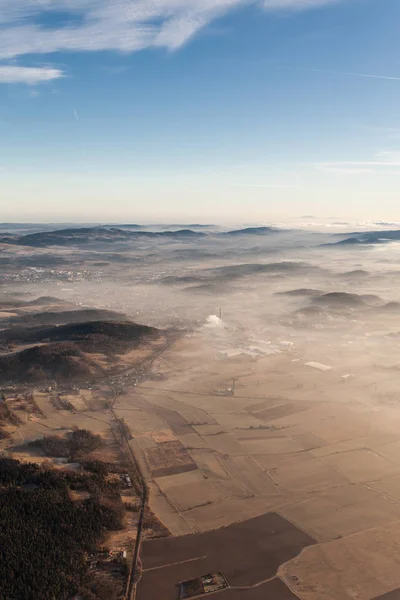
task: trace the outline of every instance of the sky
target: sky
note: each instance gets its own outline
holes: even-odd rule
[[[400,219],[400,69],[400,0],[0,0],[0,221],[6,221],[261,222],[304,215],[366,219]]]

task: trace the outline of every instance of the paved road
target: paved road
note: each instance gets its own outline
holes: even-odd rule
[[[136,458],[131,446],[125,425],[118,417],[115,411],[115,406],[117,401],[123,392],[123,387],[116,392],[110,408],[110,411],[114,419],[118,424],[119,429],[127,447],[131,461],[139,476],[141,491],[141,499],[139,517],[133,558],[129,576],[125,600],[135,600],[136,594],[136,588],[138,581],[138,562],[145,515],[148,502],[148,491],[145,478],[138,460]],[[141,370],[140,374],[136,380],[136,384],[145,379],[154,362],[167,350],[174,344],[177,338],[174,338],[150,357],[147,357],[140,366]],[[129,374],[136,371],[138,367],[134,367],[126,370],[125,375]]]

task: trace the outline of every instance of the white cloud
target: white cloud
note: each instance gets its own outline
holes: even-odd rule
[[[377,173],[381,172],[387,174],[400,174],[400,152],[385,151],[377,154],[370,159],[354,161],[346,161],[324,162],[314,164],[313,166],[321,170],[343,175],[356,175],[368,173]]]
[[[42,82],[49,81],[63,77],[63,72],[58,69],[47,67],[39,67],[35,68],[9,65],[0,65],[0,83],[23,83],[31,85],[37,84]]]
[[[336,3],[341,0],[264,0],[264,4],[265,8],[272,10],[281,10],[285,9],[300,10],[315,8],[326,5]]]
[[[263,7],[269,10],[292,10],[311,8],[327,5],[339,0],[0,0],[0,59],[8,59],[22,55],[43,54],[60,51],[81,51],[114,50],[125,52],[131,52],[150,47],[159,46],[173,49],[179,47],[210,22],[237,7],[249,5]],[[57,11],[67,12],[78,18],[77,24],[52,28],[40,26],[37,18],[46,13],[51,13]]]
[[[341,0],[0,0],[0,83],[26,82],[31,84],[62,77],[61,70],[46,68],[26,68],[3,64],[17,57],[58,52],[88,52],[108,50],[130,53],[151,47],[178,48],[215,19],[228,13],[233,9],[251,5],[269,10],[290,10],[309,9],[327,5]],[[57,12],[72,17],[52,27],[40,25],[40,17],[52,15],[57,18]]]
[[[370,173],[374,170],[368,167],[343,165],[340,163],[333,163],[331,164],[325,164],[317,165],[317,168],[323,171],[327,171],[327,172],[339,175],[360,175]]]

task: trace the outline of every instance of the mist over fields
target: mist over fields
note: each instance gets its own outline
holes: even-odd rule
[[[256,337],[280,350],[278,345],[285,342],[297,358],[321,361],[350,375],[353,366],[377,369],[395,369],[400,357],[396,341],[399,334],[400,296],[396,283],[400,276],[398,253],[400,232],[388,223],[385,230],[377,223],[362,231],[359,225],[342,225],[285,229],[275,226],[227,228],[208,225],[145,226],[126,225],[72,227],[38,230],[33,226],[3,225],[1,251],[2,327],[47,325],[90,320],[90,309],[96,309],[98,318],[122,317],[148,326],[185,329],[192,332],[202,327],[210,314],[222,315],[223,339],[214,347],[199,347],[205,354],[240,348]],[[63,309],[35,306],[35,298],[41,297],[64,303]]]
[[[194,325],[201,322],[218,307],[222,307],[225,318],[240,322],[250,312],[261,326],[276,326],[289,319],[298,324],[302,311],[311,315],[314,308],[319,320],[306,323],[313,329],[349,320],[354,323],[368,311],[368,321],[373,325],[372,314],[386,314],[395,308],[395,304],[384,309],[384,305],[399,300],[393,283],[399,275],[396,240],[400,238],[400,230],[352,231],[285,229],[274,227],[254,227],[231,229],[200,225],[148,228],[137,225],[81,227],[72,227],[26,233],[27,225],[22,228],[5,224],[0,227],[2,293],[38,296],[52,296],[74,304],[119,311],[153,325],[181,322]],[[316,299],[326,293],[373,295],[375,299],[361,298],[359,302],[340,295],[334,303]]]
[[[64,447],[76,427],[100,436],[103,449],[89,455],[94,460],[103,460],[116,478],[126,506],[138,506],[143,488],[143,510],[150,511],[141,554],[145,570],[137,589],[138,600],[159,597],[176,600],[176,585],[185,580],[190,589],[203,589],[211,572],[228,597],[259,598],[352,600],[356,586],[359,600],[375,600],[400,587],[400,570],[393,568],[385,582],[381,575],[383,560],[390,564],[397,552],[400,529],[400,402],[398,380],[400,368],[400,232],[395,223],[361,223],[321,222],[305,217],[302,222],[231,227],[189,224],[143,226],[138,224],[78,226],[0,225],[0,383],[5,397],[0,412],[0,452],[21,461],[51,461],[54,469],[60,468],[57,456],[42,449]],[[111,540],[115,553],[128,548],[139,530],[138,511]],[[141,470],[139,487],[126,489],[126,448]],[[230,541],[237,536],[246,547],[238,554]],[[243,571],[241,555],[253,557]],[[117,588],[125,585],[121,573]]]

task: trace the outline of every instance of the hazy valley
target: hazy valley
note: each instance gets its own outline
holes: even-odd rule
[[[59,566],[67,575],[57,598],[130,598],[134,592],[138,600],[192,598],[282,599],[373,600],[400,587],[396,536],[400,527],[400,400],[398,388],[400,319],[398,231],[377,225],[362,229],[351,225],[320,228],[246,227],[228,228],[194,225],[167,226],[124,225],[81,227],[0,226],[0,383],[2,390],[0,419],[2,460],[19,460],[2,467],[13,474],[2,481],[8,495],[38,494],[52,476],[54,490],[64,498],[72,519],[85,528],[89,510],[102,517],[89,546],[79,539],[74,555],[80,557],[80,575],[68,584],[68,565]],[[12,552],[5,559],[16,569]]]

